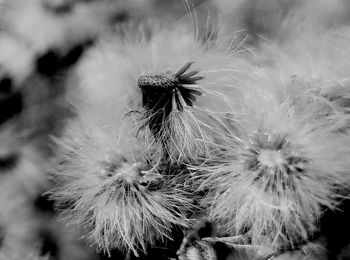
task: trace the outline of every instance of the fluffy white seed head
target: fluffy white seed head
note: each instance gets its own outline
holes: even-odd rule
[[[130,130],[119,128],[120,132],[78,124],[70,127],[63,140],[59,141],[61,152],[60,156],[61,160],[57,163],[55,177],[57,181],[58,188],[53,191],[53,196],[62,207],[64,215],[70,223],[82,227],[86,233],[86,238],[103,250],[107,251],[117,248],[124,251],[131,251],[136,255],[142,251],[146,251],[148,247],[171,236],[172,226],[187,226],[186,214],[191,208],[192,198],[182,189],[174,176],[169,181],[167,169],[162,170],[160,158],[161,149],[157,148],[153,150],[143,144],[143,140],[132,136]]]
[[[338,118],[334,123],[334,131],[343,132],[347,131],[349,121],[347,115],[349,90],[350,82],[348,77],[350,70],[349,56],[350,36],[348,27],[341,30],[326,32],[321,35],[310,34],[301,36],[297,39],[279,45],[266,41],[262,41],[260,47],[252,57],[252,62],[255,66],[252,73],[253,77],[248,78],[247,81],[252,83],[243,82],[243,86],[257,86],[257,80],[262,80],[263,84],[259,85],[270,85],[270,90],[263,86],[255,87],[266,95],[263,91],[280,93],[281,103],[286,96],[295,95],[311,95],[313,99],[324,103],[323,114],[328,114]],[[272,84],[265,82],[270,80]],[[300,93],[297,91],[305,91]]]
[[[210,152],[210,147],[214,140],[220,137],[224,127],[222,121],[226,120],[226,112],[231,110],[236,104],[228,102],[229,98],[237,99],[237,92],[231,81],[237,71],[245,70],[246,62],[237,57],[233,66],[231,60],[231,53],[226,49],[218,47],[219,43],[202,43],[198,41],[192,31],[179,26],[161,29],[152,29],[148,36],[144,30],[140,31],[136,37],[126,36],[124,40],[104,40],[93,50],[88,54],[89,58],[83,64],[79,73],[85,82],[84,87],[88,96],[88,101],[104,100],[112,103],[114,99],[122,98],[127,93],[134,91],[138,97],[134,102],[137,112],[133,114],[138,122],[140,128],[151,128],[151,135],[155,135],[157,141],[163,144],[163,147],[168,153],[172,162],[196,160],[196,157],[206,157]],[[158,90],[150,90],[141,97],[141,86],[137,84],[142,77],[157,77],[167,75],[171,78],[176,76],[178,71],[181,75],[196,79],[182,84],[178,84],[172,89],[166,81],[158,85]],[[145,97],[156,100],[152,95],[161,95],[163,90],[170,93],[168,100],[164,101],[170,108],[155,110],[145,108]],[[186,97],[177,87],[196,93],[194,102],[186,102]],[[156,114],[161,122],[158,130],[149,127]],[[121,86],[125,86],[125,91],[120,92]],[[105,91],[101,91],[100,86],[103,86]],[[114,106],[118,106],[116,101]],[[162,113],[168,109],[167,113]]]
[[[232,125],[231,132],[216,159],[208,163],[209,166],[198,169],[206,171],[207,187],[210,191],[208,199],[210,210],[209,216],[213,222],[217,222],[222,233],[234,236],[244,234],[252,239],[252,245],[265,246],[275,248],[294,247],[306,240],[318,229],[317,222],[326,208],[334,209],[349,185],[349,136],[339,135],[332,130],[339,118],[330,112],[328,105],[313,96],[307,88],[286,86],[276,77],[260,78],[256,75],[259,83],[254,86],[259,90],[247,92],[243,99],[245,104],[240,111],[236,111],[237,123]]]

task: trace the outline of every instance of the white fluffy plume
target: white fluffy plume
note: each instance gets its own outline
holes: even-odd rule
[[[130,92],[134,91],[138,97],[133,103],[140,102],[133,115],[137,118],[140,127],[148,128],[157,141],[162,144],[171,161],[194,161],[198,157],[206,157],[210,152],[210,146],[225,130],[222,122],[226,119],[226,112],[231,110],[234,105],[226,100],[237,99],[235,87],[230,85],[236,70],[240,70],[247,63],[237,58],[233,66],[231,62],[233,53],[228,49],[220,47],[217,41],[209,41],[204,44],[197,40],[192,30],[178,26],[160,29],[155,26],[149,34],[146,30],[142,30],[133,37],[126,36],[124,40],[104,40],[89,54],[89,58],[82,64],[79,74],[85,83],[84,87],[88,95],[87,100],[111,100],[124,96],[125,92],[119,93],[119,86],[124,85],[128,86],[125,91]],[[144,98],[141,101],[141,90]],[[101,91],[101,85],[105,91]]]
[[[338,111],[333,108],[331,103],[319,95],[317,82],[327,85],[331,82],[326,77],[315,78],[293,73],[285,69],[292,64],[296,67],[298,63],[288,63],[291,59],[270,59],[257,64],[256,68],[240,82],[242,92],[240,109],[232,111],[235,121],[227,125],[230,132],[217,155],[195,169],[194,176],[206,177],[203,187],[209,190],[207,201],[210,211],[209,216],[212,221],[218,224],[223,235],[236,236],[244,236],[252,240],[252,246],[267,246],[278,250],[282,248],[293,248],[304,242],[318,230],[318,221],[325,209],[334,209],[342,198],[347,195],[346,191],[349,187],[349,137],[346,133],[339,134],[335,127],[343,120],[344,114],[340,118]],[[334,70],[327,75],[333,75],[333,80],[340,77],[339,71]],[[326,56],[324,62],[337,63]],[[295,67],[294,72],[301,68]]]
[[[65,138],[59,142],[61,150],[61,159],[56,168],[56,176],[58,187],[53,193],[53,197],[57,200],[69,222],[85,228],[89,241],[97,244],[99,248],[107,251],[116,248],[126,251],[132,251],[135,255],[171,235],[171,230],[175,225],[186,226],[187,222],[186,213],[190,211],[192,198],[181,188],[181,183],[166,175],[172,174],[160,166],[159,155],[159,149],[150,150],[144,145],[144,140],[135,137],[122,127],[110,131],[78,123],[76,126],[71,126]]]

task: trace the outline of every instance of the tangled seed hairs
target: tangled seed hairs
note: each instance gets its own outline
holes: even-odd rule
[[[324,208],[334,209],[342,196],[346,194],[349,183],[348,172],[349,137],[345,135],[338,135],[333,132],[333,125],[337,123],[337,117],[331,116],[324,116],[325,103],[316,99],[302,88],[288,92],[289,88],[278,83],[279,74],[275,79],[252,73],[257,81],[257,92],[251,91],[243,97],[245,105],[240,114],[239,125],[232,127],[231,137],[227,139],[226,147],[210,165],[198,168],[207,178],[207,186],[211,191],[206,201],[210,207],[209,219],[217,223],[222,233],[234,236],[244,234],[251,239],[252,246],[267,246],[278,250],[287,247],[293,248],[308,240],[309,236],[318,230],[317,222],[322,215]]]
[[[338,79],[341,83],[345,79],[349,69],[348,56],[349,30],[346,26],[345,28],[332,31],[325,31],[322,35],[314,34],[302,35],[298,38],[283,44],[278,44],[267,41],[262,41],[261,47],[254,51],[255,55],[261,59],[270,60],[270,65],[273,64],[273,67],[277,67],[281,72],[288,73],[295,75],[301,78],[311,79],[313,78],[315,82],[320,81],[324,84],[328,82],[334,82]],[[272,66],[267,66],[268,68]]]
[[[324,259],[322,260],[328,259],[326,255],[326,250],[323,244],[318,241],[316,243],[312,242],[309,242],[297,249],[287,250],[266,254],[262,257],[258,258],[261,259],[272,259],[271,258],[280,260],[297,259],[302,259],[304,260],[309,259],[313,260],[320,259]]]
[[[57,189],[52,190],[52,196],[63,210],[63,215],[68,222],[80,226],[90,242],[96,244],[98,248],[107,252],[116,248],[126,252],[130,251],[137,256],[140,252],[144,252],[158,241],[171,237],[171,230],[173,226],[187,226],[188,221],[186,216],[192,209],[192,199],[176,179],[176,173],[170,174],[164,174],[158,160],[157,149],[152,150],[143,143],[142,139],[135,138],[130,132],[131,128],[119,128],[120,133],[116,134],[116,130],[109,131],[105,129],[78,123],[71,125],[64,138],[59,141],[61,152],[55,171],[55,178],[57,182]],[[172,180],[163,177],[169,175],[173,176]]]
[[[121,41],[114,40],[110,41],[102,41],[94,51],[96,59],[102,61],[99,70],[113,70],[116,76],[108,75],[109,78],[119,77],[117,84],[129,84],[129,90],[139,86],[138,92],[143,94],[143,107],[131,114],[139,123],[139,129],[147,128],[157,141],[162,144],[171,162],[188,161],[195,161],[197,157],[207,157],[214,139],[219,139],[224,127],[221,121],[225,119],[227,111],[231,111],[232,104],[228,104],[227,98],[237,99],[237,91],[230,80],[245,62],[237,57],[237,65],[231,65],[231,52],[227,49],[218,47],[219,44],[202,43],[197,40],[191,31],[180,27],[162,29],[155,29],[147,38],[140,33],[138,38],[131,39],[127,37]],[[116,61],[103,56],[103,53],[111,53]],[[113,66],[108,68],[103,61]],[[156,100],[162,96],[160,103]]]
[[[328,31],[321,35],[314,34],[302,35],[298,39],[279,45],[266,41],[261,41],[259,48],[254,51],[254,55],[251,56],[257,77],[277,79],[281,82],[274,86],[284,85],[278,90],[283,96],[298,95],[305,95],[311,97],[311,100],[317,100],[324,103],[322,111],[323,116],[337,117],[334,127],[334,132],[346,132],[348,127],[348,117],[345,111],[347,110],[347,96],[349,81],[348,77],[349,71],[349,37],[348,28],[335,31]],[[304,93],[296,94],[303,89]]]
[[[76,105],[78,115],[87,114],[80,117],[87,119],[91,117],[93,122],[101,125],[118,126],[123,119],[130,110],[138,110],[141,106],[141,94],[133,76],[130,72],[132,66],[128,57],[122,54],[122,48],[116,43],[106,40],[105,44],[99,43],[94,47],[87,51],[78,65],[75,72],[75,81],[72,82],[72,88],[68,89],[68,96],[71,103]]]

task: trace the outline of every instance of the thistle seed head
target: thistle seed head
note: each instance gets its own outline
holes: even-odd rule
[[[154,132],[159,132],[163,124],[167,119],[171,112],[175,110],[181,112],[188,106],[192,107],[194,103],[201,94],[199,90],[190,87],[190,85],[195,85],[197,81],[203,79],[203,77],[197,75],[200,71],[192,71],[185,73],[193,63],[189,62],[182,67],[175,73],[168,72],[157,74],[149,74],[141,75],[138,81],[138,87],[142,90],[143,100],[143,107],[149,112],[150,116],[149,127]]]

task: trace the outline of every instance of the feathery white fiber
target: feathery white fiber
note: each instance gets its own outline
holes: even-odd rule
[[[217,255],[214,248],[211,244],[212,243],[204,241],[198,240],[200,241],[195,241],[192,246],[191,246],[185,249],[183,253],[179,255],[179,260],[217,260]]]
[[[295,247],[307,240],[318,229],[317,222],[326,208],[334,209],[349,186],[349,135],[336,135],[333,127],[338,121],[337,115],[331,113],[328,104],[310,92],[307,84],[286,85],[288,78],[281,77],[277,70],[271,68],[269,73],[261,73],[252,70],[251,79],[245,82],[250,89],[242,98],[244,106],[235,112],[238,119],[231,127],[231,137],[227,138],[222,151],[205,166],[197,168],[207,177],[207,187],[210,191],[207,202],[210,208],[209,219],[217,224],[224,236],[228,235],[232,236],[241,235],[251,239],[252,246],[266,246],[278,250],[282,248]]]
[[[325,32],[321,35],[314,34],[302,35],[299,38],[281,45],[277,45],[263,40],[259,49],[253,57],[253,63],[256,64],[258,77],[271,78],[278,76],[281,81],[281,84],[287,86],[279,89],[284,89],[291,93],[296,91],[296,89],[304,89],[305,93],[299,95],[306,95],[311,94],[316,99],[325,103],[324,113],[337,117],[334,127],[334,131],[343,131],[348,128],[349,123],[347,114],[348,106],[349,87],[350,59],[350,35],[348,26],[338,30]]]
[[[220,47],[220,40],[203,43],[199,42],[192,31],[179,25],[161,29],[153,28],[147,37],[146,31],[141,31],[134,37],[126,36],[124,40],[104,40],[88,55],[88,59],[82,64],[79,75],[83,82],[82,86],[88,95],[87,99],[94,103],[98,100],[104,100],[104,106],[109,106],[110,102],[123,97],[125,92],[120,92],[120,85],[126,85],[126,92],[135,91],[137,98],[134,102],[135,113],[131,113],[139,123],[139,127],[149,129],[151,133],[167,152],[170,160],[174,162],[183,161],[193,161],[210,153],[210,146],[218,136],[224,131],[222,122],[226,116],[225,112],[230,111],[233,104],[228,104],[228,99],[237,99],[235,88],[231,86],[231,79],[235,77],[235,72],[243,70],[247,62],[237,58],[234,65],[231,65],[232,53],[227,49]],[[141,99],[141,89],[143,95]]]
[[[172,226],[187,226],[186,213],[192,209],[191,203],[193,199],[182,189],[174,176],[171,181],[166,175],[173,174],[162,168],[159,156],[161,149],[149,150],[143,140],[131,134],[129,128],[125,128],[125,124],[116,129],[100,128],[78,123],[70,126],[69,132],[65,134],[65,138],[59,141],[61,152],[61,160],[56,166],[57,189],[53,190],[53,196],[63,208],[63,213],[71,223],[85,228],[86,236],[90,242],[97,244],[98,248],[108,251],[117,248],[124,251],[132,251],[135,255],[167,237],[171,236]]]

